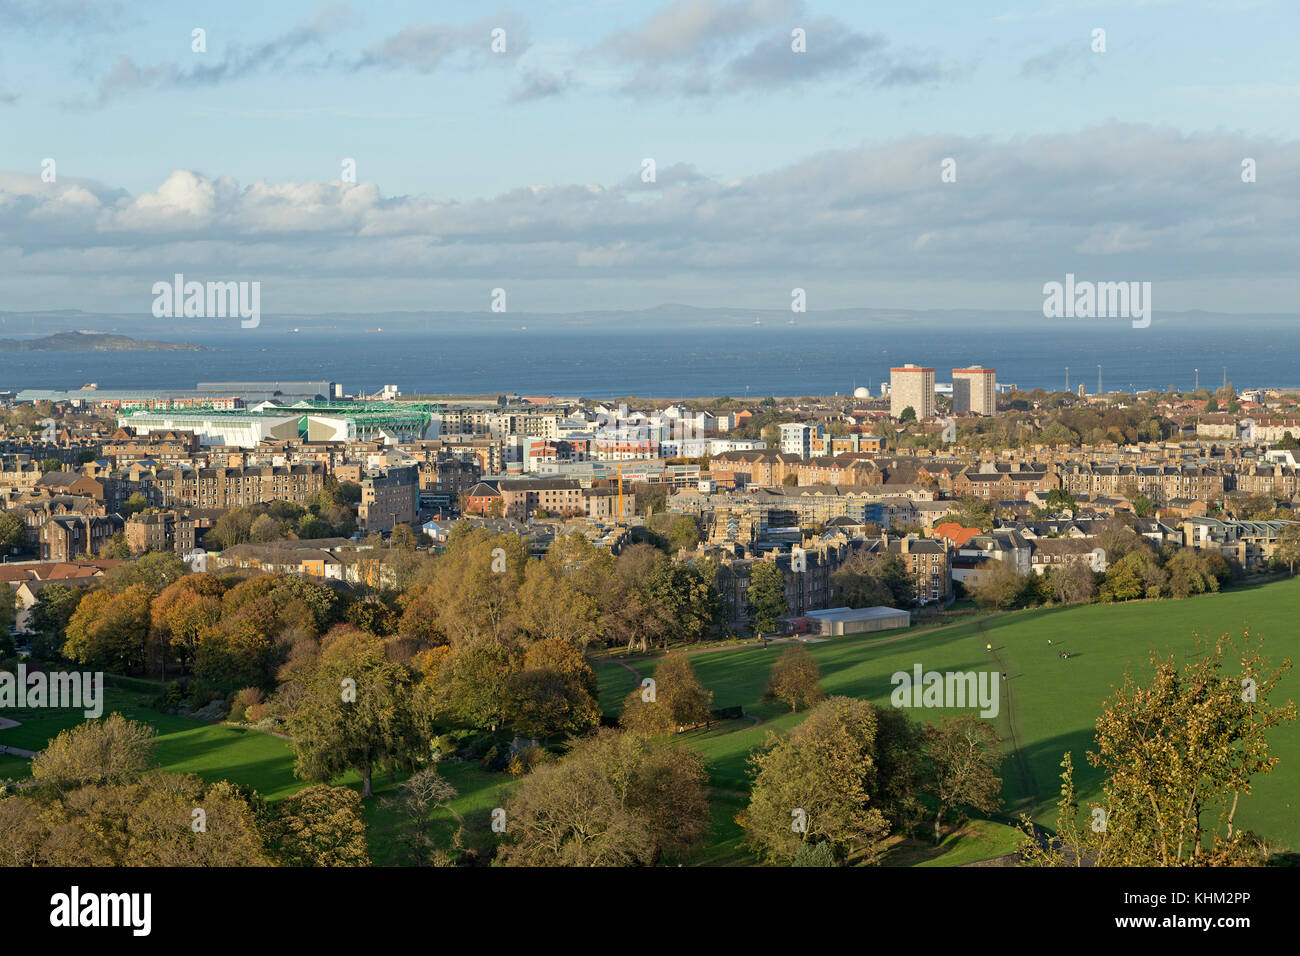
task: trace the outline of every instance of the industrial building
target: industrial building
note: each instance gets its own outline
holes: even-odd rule
[[[400,403],[321,400],[284,405],[267,402],[240,411],[220,411],[208,409],[141,410],[119,414],[117,424],[133,428],[138,436],[157,431],[193,431],[203,446],[219,445],[252,448],[265,440],[346,441],[381,441],[389,445],[437,437],[439,418],[437,405]]]

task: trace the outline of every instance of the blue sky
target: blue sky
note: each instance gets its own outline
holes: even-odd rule
[[[1300,195],[1300,75],[1292,49],[1300,30],[1300,5],[1288,0],[1066,0],[876,4],[777,0],[684,0],[676,3],[536,2],[511,8],[445,3],[93,3],[82,0],[0,1],[0,308],[148,309],[147,285],[180,269],[201,278],[262,280],[265,310],[485,308],[491,287],[507,287],[515,308],[643,307],[666,302],[776,307],[794,285],[809,289],[809,309],[847,306],[1037,308],[1042,284],[1072,271],[1090,279],[1154,281],[1158,308],[1294,311]],[[339,183],[342,158],[355,158],[359,184]],[[1257,159],[1258,182],[1241,183],[1241,158]],[[941,184],[938,163],[955,158],[957,182]],[[807,31],[807,53],[789,50],[791,29]],[[657,184],[640,182],[645,157],[657,162]],[[492,28],[505,29],[506,54],[490,51]],[[206,30],[207,52],[191,52],[191,30]],[[55,183],[40,180],[45,157],[57,162]],[[1105,29],[1106,52],[1091,51],[1093,29]]]

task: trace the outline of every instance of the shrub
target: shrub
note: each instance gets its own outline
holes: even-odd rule
[[[265,715],[264,697],[263,693],[258,687],[246,687],[235,693],[232,697],[230,705],[231,720],[254,722],[258,719],[251,716],[248,712],[255,706],[262,706],[262,714]]]

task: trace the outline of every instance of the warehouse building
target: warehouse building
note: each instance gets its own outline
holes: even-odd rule
[[[841,636],[910,627],[910,612],[883,606],[874,607],[856,609],[844,607],[806,612],[802,617],[810,624],[804,632],[824,636]]]

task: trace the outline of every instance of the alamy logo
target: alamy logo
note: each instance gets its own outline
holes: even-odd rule
[[[137,937],[149,936],[151,930],[151,893],[82,893],[75,884],[68,893],[56,893],[51,898],[50,926],[58,928],[95,927],[129,927]]]
[[[0,670],[0,708],[40,708],[83,709],[84,718],[93,719],[102,716],[103,702],[99,692],[103,685],[103,674],[87,672],[50,672],[35,671],[29,674],[24,664],[18,664],[16,674]]]
[[[980,716],[986,718],[996,717],[999,712],[1000,676],[997,672],[922,672],[922,665],[917,663],[911,673],[900,671],[893,674],[890,682],[896,686],[891,695],[891,703],[898,708],[916,707],[958,709],[978,705]]]
[[[1073,273],[1067,273],[1064,284],[1055,281],[1044,284],[1043,316],[1049,318],[1132,318],[1132,328],[1145,328],[1150,325],[1152,302],[1151,282],[1106,282],[1076,281]]]
[[[235,281],[201,283],[196,281],[186,282],[182,273],[176,273],[172,283],[162,281],[154,283],[151,291],[155,297],[152,308],[154,318],[211,318],[240,317],[242,328],[256,328],[260,323],[260,281]]]

